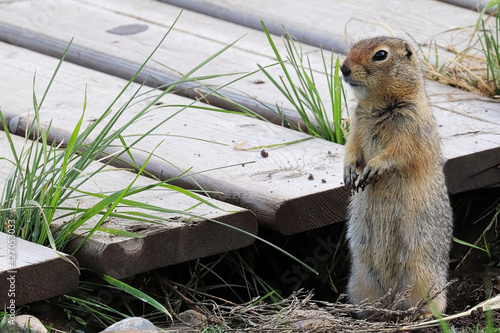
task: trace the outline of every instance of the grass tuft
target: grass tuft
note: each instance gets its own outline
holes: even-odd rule
[[[63,150],[54,142],[49,142],[50,123],[45,129],[39,119],[43,103],[71,45],[69,44],[58,64],[40,100],[36,96],[33,86],[33,94],[34,119],[28,126],[24,145],[20,150],[9,131],[6,121],[0,111],[0,117],[13,157],[13,169],[5,183],[0,201],[0,218],[4,221],[15,220],[15,235],[38,244],[49,245],[55,250],[62,251],[77,230],[92,218],[97,217],[99,221],[87,234],[84,240],[77,246],[77,250],[98,230],[115,234],[121,231],[99,228],[105,219],[116,215],[113,208],[120,204],[138,210],[137,214],[121,214],[120,217],[138,221],[163,220],[153,212],[178,212],[160,207],[155,207],[126,199],[131,195],[157,187],[179,192],[195,199],[201,204],[213,205],[198,195],[167,183],[172,180],[159,181],[152,186],[133,186],[134,181],[123,189],[110,194],[88,193],[81,190],[82,185],[98,173],[106,171],[106,167],[119,159],[124,154],[131,156],[130,151],[144,138],[164,123],[192,105],[185,105],[171,116],[167,117],[145,133],[138,136],[128,145],[124,145],[124,133],[128,127],[152,110],[159,99],[173,90],[179,85],[186,82],[197,82],[200,78],[192,75],[235,43],[229,44],[202,62],[175,82],[171,83],[148,104],[120,127],[116,126],[118,121],[135,101],[142,96],[142,85],[133,93],[131,98],[115,111],[112,111],[115,105],[169,34],[170,29],[134,75],[99,118],[86,128],[82,127],[87,101],[87,97],[85,92],[81,116]],[[82,195],[99,197],[100,201],[95,206],[88,209],[67,206],[68,200]],[[145,171],[146,164],[138,165],[132,157],[131,168],[138,171],[138,175]],[[70,218],[66,222],[55,228],[53,222],[62,218]],[[140,210],[151,212],[148,219],[141,218]],[[116,147],[119,142],[117,154],[107,154],[108,149]],[[103,162],[97,167],[89,167],[97,160]],[[0,231],[5,231],[7,224],[0,224]],[[60,211],[66,211],[61,217]]]
[[[493,95],[500,99],[500,51],[499,47],[500,37],[500,16],[498,12],[498,7],[500,4],[500,0],[492,0],[485,8],[486,11],[494,6],[497,6],[496,12],[493,16],[494,21],[494,25],[491,25],[488,30],[485,26],[485,20],[481,20],[482,31],[482,35],[479,40],[480,41],[483,53],[486,59],[486,81],[491,88]],[[484,15],[484,10],[481,14]]]
[[[301,47],[297,45],[294,39],[287,31],[283,39],[287,52],[286,58],[283,59],[263,21],[260,22],[284,75],[284,77],[275,78],[263,67],[259,65],[260,69],[291,104],[299,114],[305,126],[303,129],[300,124],[293,124],[287,120],[285,113],[281,107],[277,106],[283,123],[294,129],[307,132],[312,135],[335,143],[344,144],[347,125],[342,116],[342,95],[345,96],[339,71],[339,58],[334,59],[333,52],[330,61],[326,59],[322,49],[321,51],[326,78],[329,90],[329,96],[331,104],[331,110],[327,110],[324,101],[317,88],[315,79],[308,55],[304,56]],[[288,70],[286,63],[292,65],[293,73]],[[298,84],[293,78],[294,74],[298,79]]]

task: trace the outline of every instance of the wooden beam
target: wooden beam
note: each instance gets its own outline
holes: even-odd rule
[[[319,139],[313,139],[305,134],[242,115],[189,108],[177,114],[140,143],[131,153],[141,166],[150,151],[160,143],[147,167],[150,172],[162,178],[174,177],[189,169],[188,175],[178,180],[176,184],[189,188],[201,188],[207,191],[216,191],[210,196],[253,210],[262,224],[286,234],[291,234],[344,220],[347,194],[342,184],[342,162],[343,146]],[[126,82],[120,79],[65,62],[62,67],[42,108],[40,118],[46,126],[51,122],[50,136],[60,141],[67,139],[81,115],[84,88],[87,83],[87,108],[84,117],[85,124],[94,120],[102,114]],[[1,91],[30,87],[32,81],[31,74],[23,71],[25,62],[44,64],[36,71],[40,90],[50,78],[57,60],[46,56],[10,45],[2,44],[0,51],[0,59],[5,59],[6,54],[15,55],[9,66],[10,82],[0,82]],[[124,137],[127,142],[134,140],[135,136],[125,136],[146,132],[154,125],[179,111],[182,105],[191,104],[191,100],[170,94],[163,97],[145,118],[130,126]],[[143,96],[130,106],[116,126],[121,125],[149,103],[159,92],[153,92]],[[2,101],[4,109],[20,107],[29,110],[31,89],[25,88],[26,98],[11,100],[6,92]],[[27,113],[12,121],[11,129],[22,135],[33,116]],[[260,155],[261,149],[245,150],[241,149],[287,143],[305,139],[309,140],[267,149],[269,155],[266,159]],[[131,97],[139,86],[134,83],[117,105],[124,103]],[[310,174],[314,175],[314,180],[309,179]]]
[[[68,292],[78,287],[79,277],[78,263],[73,257],[63,253],[59,253],[47,247],[27,241],[6,233],[0,232],[0,307],[10,313],[10,308],[14,303],[14,308],[21,305],[57,296]],[[12,221],[10,225],[15,226],[16,221]]]
[[[457,6],[463,7],[463,8],[471,10],[478,11],[482,10],[488,3],[490,1],[486,0],[440,0],[440,1],[451,4]],[[488,9],[488,13],[491,13],[491,8],[489,11]]]
[[[329,1],[313,0],[306,3],[299,1],[276,0],[271,2],[263,0],[249,1],[241,1],[236,5],[230,1],[198,0],[161,0],[163,2],[208,15],[255,29],[261,30],[260,20],[264,21],[273,35],[283,35],[283,25],[295,38],[304,43],[345,54],[352,43],[364,38],[394,34],[400,37],[410,36],[420,43],[428,42],[431,38],[435,38],[440,44],[448,43],[450,34],[444,32],[454,30],[455,44],[469,38],[464,31],[462,35],[456,28],[476,24],[477,14],[459,7],[440,2],[429,0],[421,0],[402,3],[379,0],[343,1]]]
[[[104,228],[127,231],[142,235],[138,238],[119,236],[101,231],[96,232],[82,248],[74,254],[82,267],[89,268],[96,272],[110,275],[116,278],[122,278],[157,268],[241,248],[253,244],[254,238],[250,235],[257,234],[257,225],[255,216],[251,211],[211,199],[207,199],[215,208],[204,204],[198,205],[199,201],[181,193],[163,188],[158,188],[127,197],[129,199],[172,210],[172,213],[160,212],[153,214],[159,218],[152,223],[114,217],[108,219],[100,226]],[[97,193],[111,193],[125,189],[137,177],[134,173],[107,166],[104,171],[97,174],[78,188],[84,192]],[[75,237],[64,250],[71,253],[75,250],[93,227],[100,221],[98,215],[83,224],[75,233]],[[13,160],[9,144],[0,145],[0,154],[4,159],[0,160],[0,187],[2,188],[13,166],[9,161]],[[83,196],[74,194],[64,202],[64,206],[83,210],[93,207],[100,199],[89,196]],[[56,211],[56,218],[50,226],[57,227],[69,221],[73,216],[61,217],[67,210]],[[123,213],[129,211],[144,213],[152,213],[148,210],[123,206],[117,206],[115,213]],[[134,186],[147,186],[156,182],[152,179],[140,176],[134,181]],[[15,150],[19,153],[25,143],[24,138],[13,135]],[[95,161],[88,169],[83,171],[83,175],[87,175],[101,164]],[[25,252],[22,246],[29,246],[21,241],[19,251],[22,259]],[[27,268],[27,272],[38,272],[48,265],[38,268]],[[5,133],[0,131],[0,142],[8,142]],[[67,269],[64,263],[57,263],[58,267]],[[46,249],[44,253],[52,253],[57,256],[52,250]],[[19,262],[28,265],[31,259]],[[181,213],[189,208],[189,215]],[[245,234],[233,228],[244,230]],[[46,260],[45,254],[40,261]],[[31,280],[34,275],[28,275]],[[47,272],[48,277],[53,276]]]
[[[110,218],[101,225],[102,228],[128,231],[141,235],[140,238],[118,236],[105,232],[97,232],[75,255],[82,267],[89,267],[97,272],[107,274],[117,278],[122,278],[158,268],[208,256],[223,253],[250,245],[255,240],[251,235],[257,235],[257,224],[255,216],[251,211],[222,202],[210,199],[209,202],[218,208],[202,204],[196,208],[199,201],[172,190],[159,188],[127,197],[128,199],[173,211],[169,213],[153,213],[158,218],[152,222],[141,222],[119,218]],[[134,181],[135,173],[109,167],[106,172],[95,175],[90,182],[85,183],[80,189],[87,192],[96,193],[103,191],[109,193],[122,190]],[[84,224],[77,233],[78,238],[68,244],[67,250],[73,252],[79,245],[89,229],[95,226],[100,221],[98,217]],[[100,199],[89,197],[81,197],[69,200],[65,205],[84,209],[93,207]],[[116,208],[115,213],[136,212],[148,214],[152,211],[120,205]],[[151,179],[141,176],[134,182],[134,186],[146,186],[156,183]],[[69,218],[53,223],[56,228]],[[180,212],[187,211],[195,217]]]

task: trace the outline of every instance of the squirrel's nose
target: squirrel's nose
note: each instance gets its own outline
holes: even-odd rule
[[[349,66],[344,63],[343,63],[340,69],[343,75],[345,76],[349,76],[351,74],[351,70]]]

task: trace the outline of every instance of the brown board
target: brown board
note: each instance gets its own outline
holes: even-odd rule
[[[101,228],[131,232],[141,237],[121,236],[98,230],[74,255],[83,267],[118,278],[129,276],[157,268],[207,256],[222,253],[252,244],[257,230],[255,215],[250,211],[208,198],[209,204],[200,204],[199,200],[170,189],[159,188],[126,197],[126,198],[172,211],[155,213],[148,210],[121,205],[117,207],[115,213],[123,214],[127,212],[148,213],[157,216],[150,223],[119,217],[112,217],[104,221]],[[91,193],[110,193],[123,190],[134,181],[137,174],[107,166],[104,171],[99,172],[82,185],[79,190]],[[74,192],[71,196],[62,203],[50,227],[57,227],[84,212],[82,210],[91,208],[100,200],[95,197]],[[4,143],[0,148],[0,188],[4,191],[4,185],[13,167],[13,156],[4,131],[0,133],[0,141]],[[64,250],[71,254],[87,235],[89,231],[99,222],[100,216],[96,216],[83,224],[75,233],[74,238]],[[13,135],[13,141],[18,155],[22,161],[21,151],[26,139]],[[134,182],[134,186],[146,186],[156,183],[151,179],[140,175]],[[86,179],[92,170],[101,166],[100,162],[95,162],[87,169],[82,171],[81,180]],[[79,208],[80,212],[63,217],[68,211],[65,207]],[[41,260],[43,261],[47,253],[53,253],[53,257],[57,257],[53,250],[47,249]],[[58,263],[58,267],[67,269],[66,263]]]

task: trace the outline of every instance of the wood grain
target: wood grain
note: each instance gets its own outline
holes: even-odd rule
[[[78,287],[79,280],[79,275],[78,264],[73,257],[63,253],[57,253],[53,250],[47,247],[29,242],[19,238],[0,232],[0,306],[4,309],[10,305],[11,300],[15,300],[15,306],[18,306],[53,297],[66,293]],[[12,267],[9,265],[10,255],[14,255],[15,262]]]

